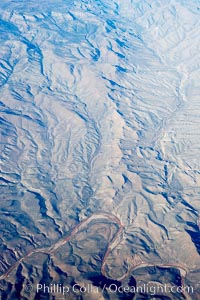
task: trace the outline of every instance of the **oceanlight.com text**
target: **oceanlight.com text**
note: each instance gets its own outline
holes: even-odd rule
[[[163,295],[171,293],[172,294],[193,294],[194,290],[192,286],[181,286],[162,284],[163,285],[144,284],[136,286],[131,286],[127,285],[123,286],[123,285],[119,286],[113,283],[109,285],[104,284],[102,288],[94,286],[91,284],[87,284],[83,285],[75,284],[73,286],[69,286],[56,283],[48,285],[44,284],[36,284],[36,291],[37,293],[66,295],[71,292],[77,294],[95,294],[102,293],[106,290],[113,294],[117,293],[126,294],[138,294],[143,293],[141,294],[156,295]],[[29,288],[30,290],[30,285]]]

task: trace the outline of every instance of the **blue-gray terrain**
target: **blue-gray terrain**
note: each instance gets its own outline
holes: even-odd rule
[[[20,1],[2,0],[0,4],[0,86],[1,130],[0,147],[1,151],[0,204],[0,279],[1,300],[29,299],[87,299],[200,299],[200,71],[200,0],[94,0]],[[54,284],[68,287],[69,291],[64,296],[57,290],[44,290],[44,285],[49,286]],[[155,293],[146,290],[133,292],[133,287],[155,285]],[[160,284],[168,288],[164,292],[159,289]],[[127,291],[120,289],[113,288],[127,286]],[[192,287],[192,292],[182,287]]]

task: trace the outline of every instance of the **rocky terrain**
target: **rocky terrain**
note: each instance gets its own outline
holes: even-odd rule
[[[0,4],[0,64],[1,146],[0,255],[0,281],[1,299],[15,300],[50,299],[96,299],[200,299],[200,206],[199,202],[200,188],[200,73],[200,0],[116,0],[20,1],[2,0]],[[139,291],[133,289],[142,286],[155,286],[155,291]],[[170,287],[184,287],[193,288],[179,291]],[[167,290],[160,292],[158,285],[167,286]]]

